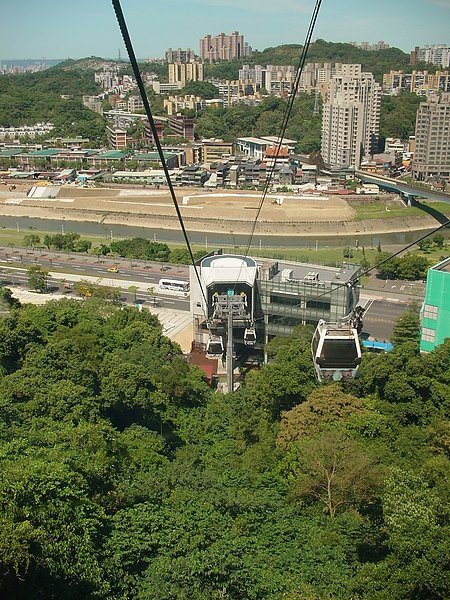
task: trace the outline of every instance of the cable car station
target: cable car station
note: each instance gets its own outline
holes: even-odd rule
[[[359,266],[348,265],[338,268],[247,257],[224,253],[220,250],[203,258],[196,263],[202,288],[201,290],[194,268],[190,268],[190,294],[191,312],[194,318],[194,336],[196,347],[201,348],[207,357],[227,360],[227,377],[235,359],[244,360],[250,356],[263,358],[264,345],[276,335],[289,335],[297,324],[311,324],[317,327],[318,321],[337,323],[352,312],[359,299],[358,278]]]

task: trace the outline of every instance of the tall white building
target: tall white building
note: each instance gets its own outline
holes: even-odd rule
[[[435,44],[433,45],[428,45],[421,47],[416,47],[415,50],[411,53],[413,62],[419,61],[434,64],[446,68],[450,67],[450,44]]]
[[[425,179],[429,177],[441,177],[448,180],[450,176],[450,93],[444,93],[439,97],[432,98],[427,102],[420,103],[416,119],[416,143],[412,168],[415,179]]]
[[[374,79],[372,73],[365,73],[361,71],[361,65],[353,64],[342,64],[331,79],[327,95],[327,99],[323,107],[322,130],[322,154],[325,164],[332,169],[359,168],[363,156],[372,154],[377,151],[378,145],[381,98],[381,87]]]

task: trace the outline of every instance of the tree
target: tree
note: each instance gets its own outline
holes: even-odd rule
[[[33,265],[27,268],[28,284],[29,288],[39,292],[44,292],[47,288],[47,279],[49,274],[48,270],[43,269],[38,265]]]
[[[365,413],[366,411],[360,399],[342,391],[338,384],[332,384],[313,391],[304,402],[295,406],[289,411],[283,413],[277,438],[277,443],[282,447],[287,447],[293,442],[303,440],[317,434],[334,423],[338,422],[342,423],[352,415]]]
[[[406,342],[414,342],[418,347],[419,341],[420,325],[418,305],[411,305],[407,311],[395,322],[391,339],[391,340],[396,347]]]
[[[432,246],[432,240],[428,238],[425,239],[420,241],[417,243],[418,246],[422,252],[428,252],[431,250]]]
[[[388,279],[396,279],[399,273],[400,263],[398,257],[393,257],[389,252],[383,252],[379,251],[377,255],[375,264],[377,268],[378,273],[381,278]]]
[[[92,246],[92,242],[87,240],[77,240],[74,246],[74,251],[79,252],[83,252],[87,253],[90,250]]]
[[[48,234],[46,234],[43,239],[43,243],[49,251],[52,245],[52,236]]]
[[[398,276],[400,279],[415,280],[425,278],[429,266],[429,262],[426,258],[414,253],[408,253],[405,256],[401,257],[398,262]]]
[[[23,243],[25,247],[30,247],[34,248],[36,246],[40,244],[41,240],[39,236],[40,235],[34,234],[26,234],[23,239]]]
[[[288,343],[281,346],[272,362],[262,367],[260,371],[253,371],[248,374],[243,394],[256,406],[266,411],[273,419],[277,419],[282,410],[286,410],[303,401],[315,387],[315,380],[310,345],[303,340],[295,339],[290,339]]]
[[[137,300],[137,293],[139,289],[138,286],[134,285],[132,285],[128,287],[128,291],[132,294],[134,294],[134,301],[136,304]]]
[[[352,248],[348,246],[343,248],[343,254],[344,258],[353,258],[353,250],[351,249]]]
[[[380,119],[380,133],[383,138],[390,137],[396,137],[406,141],[409,136],[414,134],[416,121],[416,114],[420,103],[424,98],[414,93],[403,93],[396,96],[382,96]]]
[[[441,249],[444,245],[445,239],[443,235],[438,233],[432,239],[432,240],[436,247]]]
[[[448,597],[449,578],[448,573],[448,563],[450,556],[450,535],[447,509],[434,489],[428,485],[420,475],[408,469],[395,467],[386,479],[382,497],[383,523],[386,534],[384,544],[388,552],[384,560],[372,565],[365,565],[361,573],[366,579],[368,597],[379,599],[393,597],[433,599],[443,599]]]
[[[185,86],[182,90],[179,91],[180,95],[193,95],[202,97],[208,99],[218,98],[219,94],[219,91],[216,86],[207,81],[188,81]]]
[[[314,438],[308,440],[298,447],[298,465],[296,471],[296,479],[295,492],[300,498],[317,500],[325,509],[329,517],[334,518],[338,512],[350,507],[357,508],[362,502],[366,502],[372,499],[378,484],[378,475],[374,460],[353,440],[338,430],[332,430],[323,432]]]
[[[96,256],[97,256],[97,262],[100,262],[100,258],[103,254],[102,249],[100,246],[96,246],[96,247],[92,249],[92,253]]]

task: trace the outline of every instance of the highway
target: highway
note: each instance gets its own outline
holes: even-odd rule
[[[178,292],[167,290],[160,290],[158,284],[161,277],[188,281],[188,269],[185,265],[175,266],[161,265],[161,263],[142,261],[100,259],[100,262],[94,257],[72,253],[63,253],[16,250],[10,248],[0,247],[0,282],[5,285],[18,285],[27,287],[28,279],[26,270],[29,266],[37,264],[49,271],[49,286],[53,292],[60,291],[70,295],[75,293],[63,287],[63,281],[78,281],[82,279],[101,285],[119,287],[122,291],[122,296],[125,301],[134,301],[134,293],[127,292],[130,286],[138,287],[137,302],[152,302],[155,297],[159,306],[189,311],[189,300]],[[118,272],[108,272],[108,268],[117,266]],[[149,289],[153,288],[153,292],[149,293]]]
[[[148,261],[102,258],[98,261],[97,257],[73,253],[18,249],[0,247],[0,284],[12,286],[19,286],[28,289],[28,278],[26,269],[31,265],[38,264],[49,271],[49,289],[55,293],[62,293],[68,297],[75,297],[75,291],[64,287],[64,281],[72,282],[84,279],[96,284],[121,288],[122,301],[133,304],[135,300],[134,292],[127,291],[130,286],[137,286],[136,302],[152,306],[155,300],[159,308],[177,311],[190,311],[189,299],[179,292],[160,290],[158,284],[161,277],[188,281],[188,267],[184,265],[174,266]],[[425,285],[421,282],[385,281],[372,277],[361,293],[360,305],[367,307],[364,319],[364,334],[381,341],[390,339],[395,320],[403,314],[411,300],[422,301]],[[116,267],[119,272],[108,272],[109,267]]]

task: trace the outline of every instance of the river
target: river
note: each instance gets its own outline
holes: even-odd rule
[[[47,231],[51,233],[58,232],[75,232],[86,235],[104,236],[107,240],[126,237],[142,237],[160,242],[175,243],[185,243],[180,230],[160,229],[121,225],[110,225],[106,226],[98,222],[42,219],[27,217],[13,217],[1,216],[0,221],[1,228],[16,229],[26,234],[31,230]],[[321,237],[316,240],[312,237],[257,235],[253,238],[252,248],[321,248],[325,247],[362,246],[368,248],[377,247],[379,242],[382,247],[408,245],[432,230],[411,231],[400,233],[392,233],[368,235],[339,236]],[[204,232],[188,231],[190,243],[208,247],[245,247],[248,243],[249,236],[244,234]]]

